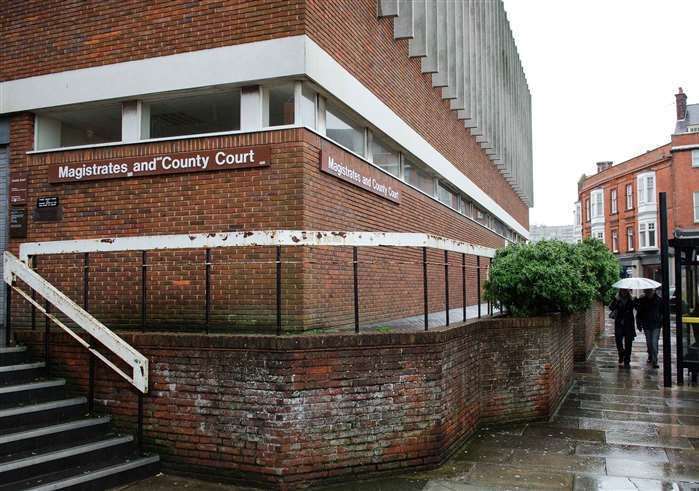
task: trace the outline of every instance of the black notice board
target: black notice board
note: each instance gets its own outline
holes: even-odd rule
[[[26,207],[11,207],[10,214],[10,238],[27,238],[27,226],[28,216]]]

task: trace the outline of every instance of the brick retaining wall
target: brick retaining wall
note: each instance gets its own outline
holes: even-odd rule
[[[558,316],[526,319],[491,319],[471,322],[437,332],[272,337],[186,334],[123,333],[123,338],[151,359],[151,391],[145,402],[145,434],[147,446],[161,454],[166,469],[222,479],[284,489],[301,487],[313,482],[372,477],[410,467],[414,469],[436,467],[484,422],[489,424],[549,418],[572,381],[574,323]],[[136,414],[136,397],[126,384],[118,380],[103,366],[98,366],[97,398],[114,417],[118,426],[133,432]],[[81,393],[86,393],[87,353],[64,334],[52,334],[52,375],[66,376]],[[17,331],[18,338],[41,356],[42,336],[41,331]]]

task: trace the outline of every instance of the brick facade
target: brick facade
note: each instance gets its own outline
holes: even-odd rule
[[[284,489],[305,486],[312,482],[374,477],[408,468],[415,469],[435,467],[446,459],[479,425],[545,419],[553,413],[572,381],[574,339],[572,319],[548,318],[496,319],[473,322],[444,331],[409,334],[377,334],[276,337],[181,335],[124,333],[124,339],[147,356],[151,363],[151,392],[145,401],[145,436],[149,447],[159,452],[167,468],[193,474]],[[96,397],[116,419],[118,426],[131,429],[135,423],[136,399],[132,392],[105,367],[98,366]],[[87,357],[85,351],[65,335],[53,333],[51,340],[52,374],[67,377],[81,394],[86,391]],[[43,345],[41,331],[20,331],[18,335],[39,356]]]

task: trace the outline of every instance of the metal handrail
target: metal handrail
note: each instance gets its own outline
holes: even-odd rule
[[[142,394],[146,394],[148,390],[148,383],[149,363],[147,358],[131,346],[37,273],[6,250],[3,255],[4,268],[3,273],[3,279],[9,286],[49,319],[60,327],[97,358],[123,378]],[[127,374],[106,357],[99,352],[88,342],[68,327],[48,310],[50,304],[74,322],[86,332],[128,365],[132,370],[132,375]],[[14,284],[16,278],[20,279],[30,288],[44,298],[47,303],[45,308],[30,295]]]

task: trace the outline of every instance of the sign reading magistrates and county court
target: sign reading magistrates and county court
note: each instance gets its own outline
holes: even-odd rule
[[[397,187],[397,181],[391,177],[351,154],[342,150],[327,142],[323,142],[321,149],[321,171],[325,172],[396,203],[400,203],[401,194]]]
[[[136,157],[130,157],[74,163],[60,163],[50,165],[48,174],[50,183],[61,183],[123,178],[134,178],[144,176],[171,174],[228,170],[266,166],[270,164],[271,152],[271,146],[253,146],[179,153],[170,153]]]

